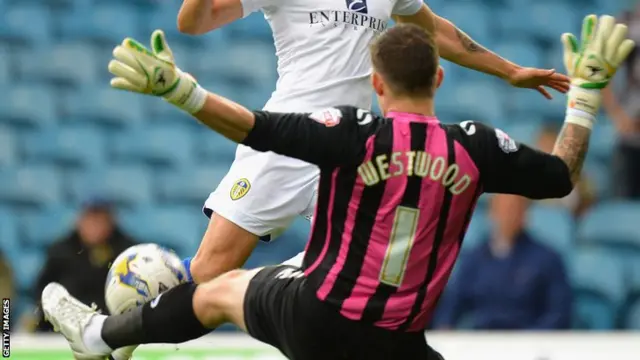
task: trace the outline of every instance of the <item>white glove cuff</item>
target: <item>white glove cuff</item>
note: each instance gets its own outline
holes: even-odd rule
[[[182,109],[190,114],[194,114],[200,111],[203,107],[205,103],[207,96],[208,92],[197,83],[195,87],[187,99],[181,107]]]
[[[194,114],[201,110],[207,98],[207,91],[200,86],[191,76],[185,73],[180,73],[180,79],[177,88],[165,97],[166,100],[176,106],[190,114]]]
[[[601,99],[600,90],[585,89],[580,87],[572,86],[568,95],[568,101],[566,113],[565,122],[572,123],[591,129],[596,121],[596,116],[599,110]]]

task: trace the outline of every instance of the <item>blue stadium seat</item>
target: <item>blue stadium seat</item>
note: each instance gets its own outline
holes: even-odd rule
[[[86,84],[93,84],[97,82],[98,68],[108,75],[106,63],[111,56],[111,47],[108,47],[108,52],[98,59],[95,49],[82,42],[65,42],[63,43],[51,43],[32,49],[20,49],[13,54],[16,75],[22,80],[30,83],[43,84],[51,84],[63,87],[68,86],[78,86]],[[43,62],[43,58],[49,59]]]
[[[135,5],[136,12],[149,11],[147,10],[153,9],[159,6],[160,1],[156,0],[95,0],[95,3],[101,4],[106,3],[111,3],[109,4],[118,3],[123,3],[129,5]]]
[[[573,328],[580,330],[591,330],[602,331],[613,330],[616,326],[617,308],[602,298],[589,294],[578,293],[574,295],[573,312]]]
[[[465,32],[475,40],[487,47],[492,48],[490,42],[495,38],[491,36],[489,26],[492,22],[491,16],[491,10],[484,4],[476,2],[450,2],[437,10],[438,15],[443,17],[458,25]]]
[[[626,288],[624,274],[624,264],[616,256],[602,248],[590,247],[578,248],[570,262],[570,278],[575,289],[580,292],[591,294],[603,299],[615,307],[621,304],[626,294]]]
[[[507,121],[506,121],[500,126],[495,126],[501,129],[509,129],[515,126],[521,125],[526,123],[529,128],[533,131],[539,130],[545,123],[547,119],[537,113],[533,113],[528,111],[524,112],[514,111],[508,111],[506,117]],[[538,133],[534,134],[528,134],[524,139],[531,139],[533,143],[528,142],[527,145],[534,145],[538,138]],[[516,140],[521,140],[516,138]]]
[[[487,210],[489,206],[490,202],[491,194],[482,194],[479,198],[476,205],[476,212],[483,211]]]
[[[625,293],[625,281],[622,262],[611,253],[597,248],[578,249],[571,263],[571,281],[575,290],[574,317],[576,327],[582,329],[593,329],[604,330],[613,329],[616,325],[617,311],[624,301]]]
[[[61,238],[72,230],[74,221],[77,213],[74,209],[62,206],[54,206],[41,210],[30,212],[21,216],[21,230],[24,235],[24,243],[28,246],[34,248],[41,248],[43,249]]]
[[[119,222],[125,230],[140,241],[157,243],[175,250],[181,256],[190,256],[194,255],[206,227],[207,221],[206,217],[202,214],[198,206],[188,207],[173,207],[172,206],[157,208],[144,208],[133,211],[123,211],[119,213]]]
[[[203,47],[193,51],[194,55],[191,60],[189,71],[199,82],[211,83],[214,85],[222,81],[221,76],[225,76],[225,68],[229,65],[226,59],[227,55],[220,48],[210,47]],[[213,31],[211,34],[217,33],[222,31]],[[210,89],[214,91],[215,87]],[[214,78],[214,82],[210,80]]]
[[[527,16],[523,21],[531,27],[532,34],[537,37],[550,43],[555,43],[559,41],[559,34],[566,32],[574,32],[578,29],[580,29],[580,25],[583,15],[576,12],[574,7],[569,2],[555,1],[547,1],[543,2],[529,2],[525,7]]]
[[[485,241],[490,234],[491,227],[490,220],[487,213],[483,211],[476,211],[473,216],[468,228],[463,242],[462,251],[466,252],[474,249],[478,246]]]
[[[544,60],[542,55],[540,49],[525,38],[526,39],[514,39],[500,43],[494,47],[494,51],[504,57],[514,62],[524,66],[537,67],[544,67]]]
[[[57,171],[51,166],[24,166],[26,167],[0,169],[0,200],[9,203],[23,205],[45,205],[59,203],[61,196],[61,180]]]
[[[214,82],[201,82],[201,84],[205,89],[209,89],[219,95],[237,102],[243,96],[242,92],[241,87],[236,84],[235,85],[233,81],[222,79]]]
[[[540,100],[545,103],[538,102],[540,106],[537,111],[539,113],[548,119],[553,120],[559,124],[563,122],[566,109],[566,103],[567,99],[566,95],[559,93],[554,90],[547,88],[553,97],[550,101],[543,97],[539,94],[533,91],[529,90],[529,92],[534,94],[538,96],[538,100]],[[564,71],[563,69],[558,71]]]
[[[210,164],[216,164],[220,166],[230,166],[234,159],[237,147],[235,143],[212,131],[201,131],[197,133],[195,141],[196,153],[199,159]]]
[[[579,225],[578,237],[584,243],[595,244],[633,249],[640,249],[640,227],[638,227],[638,222],[640,218],[640,205],[633,202],[609,202],[598,205],[584,215]]]
[[[570,212],[564,208],[541,205],[537,205],[532,207],[529,211],[528,218],[528,227],[535,239],[553,249],[565,258],[570,256],[574,248],[573,238],[574,230],[573,218]]]
[[[604,0],[595,0],[595,5],[594,9],[598,9],[600,11],[593,11],[590,13],[603,14],[601,13],[612,14],[618,14],[625,10],[628,10],[633,2],[634,1],[613,1],[615,2]]]
[[[5,102],[0,103],[0,115],[4,120],[19,126],[34,126],[38,127],[52,124],[56,119],[56,104],[54,100],[53,91],[47,87],[39,86],[15,84],[9,91],[5,92]]]
[[[218,54],[229,45],[230,41],[230,35],[228,31],[224,28],[217,31],[213,31],[206,34],[199,35],[203,42],[203,47],[206,51],[210,50],[217,54]]]
[[[274,89],[274,87],[270,85],[261,85],[256,84],[256,86],[250,86],[242,87],[241,96],[237,99],[241,104],[250,109],[262,109],[265,105],[269,99]]]
[[[625,320],[625,324],[624,328],[631,330],[640,330],[640,300],[638,300],[629,310],[623,317]]]
[[[545,54],[546,60],[545,62],[547,67],[555,69],[559,71],[564,71],[565,69],[563,59],[563,48],[562,44],[558,41],[557,43],[553,44],[547,50]]]
[[[77,204],[81,203],[88,196],[95,194],[100,194],[117,204],[125,206],[132,206],[145,205],[151,202],[152,196],[152,185],[151,176],[144,167],[136,166],[126,166],[111,166],[103,171],[98,170],[94,172],[80,172],[71,175],[67,185],[66,191],[71,195],[73,201]]]
[[[500,20],[490,22],[493,30],[504,38],[510,38],[517,37],[527,39],[522,41],[526,43],[531,43],[534,39],[529,37],[532,33],[530,23],[522,21],[528,17],[526,5],[516,5],[512,6],[502,6],[492,11],[492,15],[494,18]],[[503,54],[499,52],[499,54],[511,59]]]
[[[273,38],[272,31],[262,12],[256,12],[245,18],[228,25],[228,29],[230,33],[234,38],[243,39],[255,39],[267,42],[273,42]]]
[[[53,30],[51,22],[52,18],[49,14],[49,10],[46,7],[35,4],[14,4],[7,9],[1,14],[2,18],[0,22],[0,39],[4,38],[9,40],[32,45],[39,45],[49,43]]]
[[[217,186],[222,179],[226,174],[228,170],[228,166],[208,166],[206,167],[198,166],[162,173],[158,178],[158,193],[159,199],[168,203],[190,203],[203,204],[209,195]]]
[[[2,207],[0,210],[0,248],[5,258],[10,258],[15,257],[19,253],[20,247],[18,225],[16,217],[10,208]]]
[[[589,149],[589,158],[604,162],[610,162],[617,139],[617,131],[609,119],[605,118],[598,122],[593,129],[595,136],[590,140]]]
[[[80,125],[58,128],[51,128],[44,130],[28,133],[24,135],[24,155],[27,161],[38,163],[54,162],[66,166],[80,166],[84,167],[99,166],[104,162],[105,156],[105,145],[102,133],[93,127]]]
[[[133,127],[139,125],[145,118],[142,96],[121,91],[102,86],[84,88],[65,99],[65,107],[67,114],[66,120],[74,122],[86,123],[88,121],[95,121],[109,126],[120,127]]]
[[[218,84],[223,81],[230,82],[236,86],[239,84],[254,86],[255,85],[275,88],[275,83],[277,78],[275,50],[273,44],[256,41],[234,41],[223,52],[218,49],[211,49],[207,51],[203,50],[194,60],[192,65],[194,69],[195,74],[201,74],[211,76],[215,75],[214,80]],[[246,59],[260,59],[260,66],[255,66],[255,63]],[[200,82],[206,82],[206,79],[201,79]],[[210,89],[215,91],[215,87]]]
[[[33,292],[38,277],[41,270],[44,265],[45,259],[44,253],[41,251],[30,251],[28,252],[22,252],[19,257],[9,259],[13,269],[19,269],[18,273],[16,277],[18,289],[29,293]]]
[[[0,125],[0,169],[13,165],[16,159],[17,147],[18,143],[14,133],[8,127]]]
[[[228,62],[226,65],[228,74],[241,79],[248,78],[250,84],[256,84],[261,86],[272,85],[275,89],[275,84],[277,77],[277,65],[274,45],[270,43],[254,41],[235,42],[234,45],[226,50]],[[255,66],[255,63],[246,59],[260,59],[260,66]]]
[[[8,46],[0,46],[0,85],[9,84],[11,80],[12,74],[12,68],[10,51]]]
[[[141,99],[143,107],[146,117],[151,124],[158,125],[170,125],[172,126],[177,125],[193,129],[197,129],[197,131],[203,131],[203,126],[197,120],[170,104],[151,97],[145,97]],[[216,88],[204,88],[209,89],[217,92]]]
[[[471,119],[489,123],[494,122],[501,122],[504,117],[504,105],[500,96],[504,87],[497,83],[492,81],[469,81],[467,82],[459,82],[453,86],[449,86],[447,90],[443,89],[444,91],[438,95],[438,110],[442,110],[446,113],[455,114],[455,117],[467,120]]]
[[[98,59],[90,47],[83,43],[76,42],[74,43],[59,43],[54,45],[52,49],[47,49],[47,62],[39,63],[44,77],[58,83],[67,84],[78,86],[85,84],[93,84],[97,82],[97,77],[98,73],[96,67],[98,65],[106,68],[107,59]]]
[[[142,23],[142,30],[145,34],[143,38],[148,38],[155,29],[163,29],[169,43],[173,48],[173,44],[180,44],[194,48],[200,47],[207,42],[203,36],[193,36],[180,33],[177,27],[177,17],[180,7],[181,2],[165,1],[159,1],[152,12],[142,11],[141,14],[146,20]],[[213,32],[227,31],[228,30],[225,26],[224,30],[217,30]],[[180,58],[177,63],[182,64]],[[188,69],[182,65],[181,65],[181,68]],[[179,54],[175,50],[173,54]]]
[[[64,39],[86,39],[97,40],[112,45],[118,44],[125,38],[139,35],[137,25],[140,23],[137,10],[135,12],[135,7],[122,3],[106,3],[94,5],[85,2],[80,4],[74,8],[74,11],[68,12],[61,17],[60,30],[61,34]]]
[[[122,162],[140,161],[149,163],[154,165],[169,166],[176,166],[189,162],[192,154],[193,144],[191,133],[187,127],[174,125],[170,126],[153,127],[140,131],[134,131],[118,134],[112,147],[112,154],[115,160]]]
[[[473,73],[473,71],[462,67],[447,60],[440,58],[440,65],[444,71],[444,80],[441,86],[438,90],[439,95],[444,87],[449,87],[453,88],[453,85],[457,83],[457,81],[467,78],[468,73]]]
[[[513,122],[501,129],[508,134],[510,138],[522,143],[535,147],[537,141],[537,137],[540,131],[541,123],[528,121],[527,119],[522,119],[517,122]]]
[[[630,293],[636,293],[640,295],[640,254],[626,254],[623,256],[619,256],[622,258],[626,258],[626,276],[628,281],[629,289]]]

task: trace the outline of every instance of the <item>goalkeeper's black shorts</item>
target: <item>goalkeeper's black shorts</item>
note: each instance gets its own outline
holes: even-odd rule
[[[296,276],[298,268],[285,265],[265,267],[251,281],[247,290],[244,303],[244,313],[246,326],[249,334],[256,339],[278,348],[284,355],[293,360],[442,360],[441,356],[427,344],[423,333],[394,332],[363,323],[350,320],[340,315],[338,311],[317,299],[315,294],[307,284],[306,278]]]

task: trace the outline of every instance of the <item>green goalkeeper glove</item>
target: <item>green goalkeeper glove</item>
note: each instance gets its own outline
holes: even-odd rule
[[[201,88],[192,76],[181,71],[174,63],[174,57],[161,30],[155,30],[151,36],[151,51],[135,40],[127,37],[122,43],[113,50],[114,60],[111,60],[108,66],[109,72],[116,76],[109,82],[113,88],[161,97],[172,104],[191,114],[198,112],[203,107],[207,92]]]
[[[627,33],[627,27],[622,24],[616,24],[613,16],[603,15],[599,19],[594,15],[589,15],[584,18],[582,26],[581,41],[580,45],[573,34],[566,33],[561,36],[564,47],[564,63],[571,78],[571,89],[568,95],[567,121],[591,128],[594,122],[600,106],[601,100],[600,90],[606,87],[615,74],[617,70],[634,48],[635,44],[632,40],[626,39]]]

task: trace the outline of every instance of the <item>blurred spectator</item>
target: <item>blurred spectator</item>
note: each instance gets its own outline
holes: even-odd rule
[[[555,199],[545,200],[544,203],[557,204],[565,207],[568,209],[577,217],[583,214],[590,206],[594,204],[596,199],[595,190],[593,185],[583,172],[581,179],[572,192],[567,196],[561,199]],[[540,150],[548,153],[552,152],[560,129],[555,123],[547,123],[542,129],[538,138],[537,146]]]
[[[0,299],[8,298],[12,298],[14,296],[15,292],[13,273],[11,267],[9,263],[5,258],[1,250],[0,253]]]
[[[618,76],[615,83],[610,84],[603,93],[603,102],[604,108],[618,131],[620,136],[615,152],[612,175],[616,184],[615,188],[616,196],[631,199],[640,199],[640,148],[640,100],[640,59],[637,47],[628,58],[623,69],[626,76]],[[640,44],[640,2],[635,10],[624,14],[624,21],[628,23],[630,38]]]
[[[94,303],[106,313],[106,307],[104,299],[104,286],[110,263],[123,251],[135,243],[119,229],[115,222],[110,203],[102,199],[95,198],[86,202],[83,210],[79,215],[75,229],[65,237],[51,246],[48,250],[46,262],[38,280],[36,294],[40,294],[44,287],[50,282],[58,282],[65,286],[73,295],[86,304]],[[36,330],[41,331],[47,331],[51,329],[50,325],[40,317]]]
[[[491,201],[491,216],[493,224],[493,231],[487,242],[479,246],[462,259],[459,270],[444,296],[434,323],[435,327],[444,329],[453,328],[462,322],[473,329],[496,330],[539,330],[568,329],[571,324],[571,290],[565,275],[565,269],[560,256],[550,249],[540,244],[524,230],[529,199],[511,195],[495,195]]]

